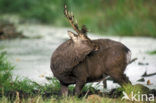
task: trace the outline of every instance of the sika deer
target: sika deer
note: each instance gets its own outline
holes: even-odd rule
[[[51,64],[50,66],[53,73],[56,78],[60,81],[61,87],[61,92],[64,96],[68,94],[68,85],[72,84],[76,84],[75,90],[74,91],[76,95],[79,95],[85,83],[98,81],[103,80],[106,76],[110,76],[117,82],[121,85],[125,84],[126,83],[131,83],[124,73],[126,67],[130,61],[130,57],[131,55],[130,51],[126,46],[119,42],[107,39],[100,39],[92,40],[87,37],[87,29],[84,25],[80,30],[78,26],[74,21],[74,17],[71,12],[70,14],[68,11],[66,5],[64,8],[64,13],[66,17],[75,31],[78,33],[76,34],[70,31],[68,31],[68,36],[69,34],[70,39],[61,44],[54,52],[51,58]]]

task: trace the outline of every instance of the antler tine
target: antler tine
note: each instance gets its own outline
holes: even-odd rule
[[[72,13],[68,12],[67,7],[65,4],[64,9],[64,14],[68,20],[75,31],[79,34],[81,32],[78,27],[78,24],[76,23],[74,23],[74,14],[73,16],[72,12],[70,12]]]

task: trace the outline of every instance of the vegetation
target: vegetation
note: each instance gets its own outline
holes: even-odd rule
[[[74,1],[76,0],[15,0],[17,1],[9,0],[0,0],[0,15],[7,14],[16,14],[20,16],[25,20],[39,21],[39,22],[51,24],[57,26],[69,26],[68,22],[65,19],[63,13],[63,5],[66,3],[71,10],[72,11],[73,11],[75,16],[78,20],[78,23],[81,25],[86,24],[89,29],[90,32],[93,32],[97,34],[111,35],[130,36],[145,36],[156,37],[156,11],[155,13],[156,7],[155,5],[156,1],[154,0],[119,0],[113,1],[115,0],[80,0]]]
[[[20,94],[24,97],[29,97],[27,96],[33,97],[31,96],[41,95],[46,96],[52,94],[50,93],[57,95],[55,94],[59,95],[56,93],[59,93],[60,85],[58,81],[54,78],[48,82],[51,82],[48,84],[43,85],[45,86],[40,85],[37,83],[25,78],[26,79],[21,80],[17,77],[14,81],[12,77],[11,70],[15,69],[14,68],[14,67],[10,65],[10,62],[9,64],[6,58],[6,54],[5,52],[1,52],[0,55],[0,97],[6,96],[10,98],[11,99],[15,98],[15,97],[18,91],[19,95]]]
[[[132,103],[129,101],[122,101],[119,99],[118,99],[102,98],[96,95],[92,96],[87,98],[88,99],[84,98],[80,98],[82,99],[75,97],[65,97],[61,99],[57,100],[56,98],[52,97],[48,99],[44,99],[40,96],[35,97],[26,99],[23,99],[21,100],[17,97],[15,101],[13,102],[18,103],[19,103],[19,101],[22,103]],[[4,97],[0,99],[0,103],[9,103],[10,101],[5,97]]]
[[[129,84],[124,85],[122,88],[117,88],[116,92],[122,92],[123,91],[129,95],[131,95],[132,90],[134,94],[139,94],[137,93],[142,94],[148,94],[150,92],[149,88],[146,87],[140,84],[133,85]],[[122,95],[121,94],[121,96],[122,96]]]

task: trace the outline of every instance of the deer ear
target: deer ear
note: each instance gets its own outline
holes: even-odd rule
[[[68,31],[68,34],[69,36],[74,42],[77,41],[77,37],[79,37],[74,33],[70,31]]]

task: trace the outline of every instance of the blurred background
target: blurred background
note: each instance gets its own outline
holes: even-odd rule
[[[141,36],[156,37],[156,1],[154,0],[14,0],[16,1],[10,0],[0,0],[0,19],[6,18],[8,17],[10,18],[14,16],[20,17],[20,23],[28,22],[33,23],[38,23],[52,25],[58,27],[71,27],[64,16],[63,11],[64,4],[66,3],[71,11],[74,12],[75,17],[78,21],[78,24],[81,25],[85,24],[88,28],[90,32],[102,35],[108,35],[129,36]]]

